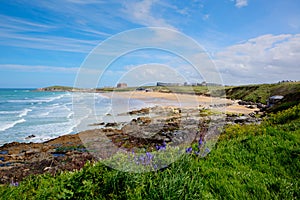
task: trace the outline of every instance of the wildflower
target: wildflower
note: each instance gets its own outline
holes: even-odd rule
[[[149,152],[146,152],[146,155],[149,160],[152,160],[153,159],[153,155]]]
[[[209,147],[208,149],[207,147],[205,150],[206,153],[209,153],[210,151]]]
[[[166,150],[166,146],[162,146],[161,145],[160,150]]]
[[[192,147],[190,147],[186,149],[186,153],[191,153],[192,151]]]
[[[166,143],[165,140],[161,146],[157,145],[156,144],[156,149],[159,150],[166,150]]]
[[[160,146],[156,144],[156,149],[159,150],[160,150]]]
[[[15,186],[15,187],[19,186],[19,183],[17,182],[13,182],[13,180],[10,184],[11,186]]]
[[[200,146],[201,146],[203,142],[202,139],[203,138],[200,138],[198,143],[199,145]]]

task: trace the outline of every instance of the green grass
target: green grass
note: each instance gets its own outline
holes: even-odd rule
[[[7,186],[0,187],[0,199],[300,199],[300,193],[300,117],[300,104],[290,109],[272,115],[259,125],[234,125],[228,126],[220,137],[216,146],[209,155],[203,158],[192,155],[185,155],[165,169],[155,172],[141,173],[127,173],[111,169],[100,163],[86,165],[82,170],[74,172],[64,172],[54,177],[48,174],[28,178],[17,187]]]
[[[298,93],[300,93],[300,82],[285,82],[287,83],[270,84],[250,85],[242,86],[230,87],[226,87],[226,94],[228,98],[235,99],[241,99],[246,101],[259,102],[263,103],[265,104],[269,97],[275,95],[280,95],[287,96],[292,95]],[[295,96],[292,97],[295,98]]]
[[[77,89],[76,88],[65,86],[52,86],[48,87],[42,88],[47,91],[52,91],[56,90],[61,91],[72,91],[73,89]]]

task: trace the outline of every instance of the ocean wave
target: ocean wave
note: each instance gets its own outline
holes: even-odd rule
[[[49,115],[50,113],[50,111],[44,113],[42,113],[38,116],[40,116],[44,117]]]
[[[75,113],[71,112],[70,112],[67,117],[69,120],[73,115]]]
[[[9,123],[5,124],[0,126],[0,131],[4,131],[13,127],[17,124],[22,123],[24,123],[26,120],[22,118],[22,119]]]
[[[30,112],[33,110],[29,109],[25,108],[27,109],[25,109],[17,116],[19,117],[23,117],[27,115],[29,111]]]
[[[46,102],[51,102],[55,100],[58,100],[68,95],[65,94],[60,95],[55,97],[53,97],[46,99]]]
[[[0,111],[0,114],[15,114],[20,113],[20,111]]]
[[[25,98],[25,99],[9,100],[6,102],[10,103],[48,103],[53,101],[58,100],[66,96],[64,93],[63,95],[61,95],[53,97],[42,99],[31,99]]]

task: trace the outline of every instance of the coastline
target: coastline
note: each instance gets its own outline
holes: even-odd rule
[[[54,175],[60,171],[79,169],[88,161],[95,161],[103,158],[107,158],[116,152],[121,148],[129,150],[146,146],[151,150],[154,150],[156,144],[160,144],[165,141],[172,143],[189,143],[207,135],[207,124],[204,123],[210,117],[206,110],[218,110],[210,103],[218,103],[222,109],[226,108],[227,118],[225,119],[231,123],[239,122],[238,119],[241,115],[248,116],[240,121],[241,123],[245,123],[249,118],[249,114],[255,111],[244,106],[238,105],[236,101],[225,99],[216,98],[212,101],[210,97],[202,96],[196,96],[185,94],[134,91],[132,92],[120,92],[100,93],[105,96],[114,99],[116,98],[135,99],[143,101],[147,104],[160,104],[150,108],[146,106],[144,108],[126,113],[135,115],[136,117],[125,125],[119,126],[121,124],[112,123],[95,122],[95,129],[83,131],[75,134],[70,134],[61,136],[42,143],[22,143],[14,142],[5,144],[0,147],[0,184],[8,183],[12,180],[19,181],[32,174],[40,174],[48,172]],[[182,138],[171,134],[178,129],[183,116],[187,118],[186,122],[192,122],[198,124],[200,119],[203,123],[200,127],[200,132],[194,131],[195,127],[188,128],[182,131],[182,135],[186,135],[189,137],[181,139]],[[163,128],[167,135],[158,134],[154,135],[152,131],[158,131]],[[98,154],[101,153],[101,158],[89,151],[90,148],[96,148]],[[152,118],[148,115],[152,112],[156,115]],[[199,116],[199,109],[203,110],[202,116]],[[100,124],[104,127],[100,129],[96,126]],[[91,147],[85,147],[87,143],[92,144]],[[101,141],[101,147],[94,145],[98,145],[100,139]],[[227,117],[235,113],[231,119]],[[166,123],[162,128],[161,124],[162,122]],[[191,97],[195,99],[192,102]],[[110,146],[113,143],[115,147]]]

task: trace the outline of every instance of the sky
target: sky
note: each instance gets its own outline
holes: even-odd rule
[[[17,0],[10,1],[0,0],[0,88],[36,88],[57,85],[73,86],[77,79],[81,68],[92,59],[91,55],[104,42],[125,31],[149,27],[160,27],[185,35],[201,45],[215,67],[221,79],[225,85],[236,85],[277,82],[283,80],[299,80],[300,70],[300,0],[158,0],[144,0],[140,1],[130,0],[49,0],[45,1],[33,0],[29,1]],[[200,82],[210,79],[204,75],[197,75],[190,63],[171,52],[155,49],[140,49],[120,56],[108,66],[98,79],[97,86],[114,86],[121,81],[127,81],[130,86],[152,84],[158,81],[185,81],[191,83]],[[157,34],[158,41],[169,41],[173,34]],[[176,41],[182,45],[186,45],[184,41]],[[144,37],[137,35],[135,41]],[[196,59],[204,61],[203,60],[200,54]],[[174,79],[175,75],[182,78]]]

